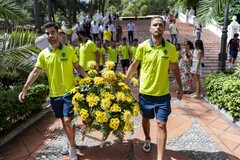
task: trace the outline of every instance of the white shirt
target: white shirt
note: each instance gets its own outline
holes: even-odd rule
[[[171,23],[169,26],[170,32],[170,34],[177,34],[177,28],[176,24]]]
[[[103,33],[105,29],[106,28],[102,25],[100,25],[99,30],[102,34]]]
[[[128,23],[127,28],[128,26],[128,31],[134,31],[135,26],[134,23]]]
[[[113,24],[109,25],[108,24],[108,29],[112,32],[116,31],[115,30],[115,28]]]
[[[98,34],[99,33],[99,29],[98,24],[94,24],[96,25],[92,24],[91,26],[91,30],[93,34]]]

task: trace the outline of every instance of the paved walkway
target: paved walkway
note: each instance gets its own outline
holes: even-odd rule
[[[194,99],[190,98],[190,95],[184,95],[183,101],[178,101],[175,96],[176,88],[176,83],[171,82],[172,110],[167,126],[168,130],[167,149],[167,155],[168,159],[190,160],[191,159],[212,159],[223,160],[227,159],[234,160],[240,159],[240,128],[233,123],[203,99]],[[66,138],[63,133],[60,121],[55,119],[51,111],[37,122],[0,149],[0,159],[10,160],[18,159],[17,160],[47,159],[52,160],[58,159],[63,160],[67,160],[68,156],[62,156],[59,152]],[[79,159],[92,160],[121,160],[125,159],[132,160],[147,160],[156,159],[156,143],[155,139],[156,135],[156,124],[154,120],[151,121],[151,133],[153,148],[150,153],[144,153],[142,149],[144,139],[144,135],[141,126],[141,116],[135,118],[135,125],[134,134],[126,134],[123,143],[118,142],[111,134],[110,136],[102,148],[100,148],[100,142],[96,140],[88,138],[82,141],[82,136],[79,129],[77,130],[76,142],[79,149],[78,155]],[[97,138],[101,138],[101,135],[99,131],[95,131],[90,134]],[[179,22],[177,23],[183,26],[190,30],[192,26],[183,24]],[[134,95],[137,96],[138,92],[138,88],[133,88]],[[145,34],[139,34],[143,38],[148,36]],[[191,39],[192,33],[186,32]],[[81,121],[79,120],[77,125],[82,126]],[[147,28],[142,20],[141,24]],[[210,32],[208,37],[213,37]]]

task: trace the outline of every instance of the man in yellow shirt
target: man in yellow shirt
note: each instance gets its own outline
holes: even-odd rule
[[[104,41],[103,42],[108,45],[110,44],[112,35],[111,31],[109,30],[107,25],[106,24],[105,29],[103,33],[103,37]]]
[[[74,88],[74,82],[73,67],[84,77],[88,76],[87,75],[83,68],[78,64],[78,60],[74,52],[74,50],[60,43],[59,40],[58,26],[54,22],[50,22],[44,25],[46,35],[50,45],[49,47],[45,49],[39,54],[37,62],[34,69],[29,75],[25,84],[19,96],[19,101],[23,103],[28,89],[35,81],[38,77],[42,71],[44,69],[48,78],[48,81],[50,89],[50,93],[51,105],[56,117],[61,119],[63,127],[69,141],[70,145],[69,152],[70,160],[77,160],[75,141],[75,126],[71,125],[73,107],[72,100],[72,95],[68,92]]]
[[[68,44],[67,40],[68,38],[66,33],[64,32],[59,32],[59,39],[60,43],[67,46],[72,48],[73,49],[75,48],[70,44]]]
[[[87,38],[87,35],[85,31],[84,30],[80,30],[76,32],[78,33],[77,34],[79,39],[82,43],[80,43],[79,52],[79,64],[83,67],[85,71],[89,71],[91,69],[87,67],[87,63],[90,61],[96,61],[97,65],[96,71],[97,70],[99,70],[100,56],[100,54],[96,45],[94,42]]]
[[[127,72],[125,82],[129,81],[130,77],[132,77],[136,71],[140,63],[141,65],[140,83],[139,96],[139,102],[143,118],[142,121],[143,130],[145,135],[145,142],[142,149],[146,152],[150,152],[151,148],[150,125],[150,119],[153,119],[156,115],[157,131],[157,159],[161,160],[166,157],[164,157],[167,135],[166,123],[167,123],[168,116],[171,112],[171,98],[169,90],[169,86],[168,71],[170,64],[174,76],[177,82],[179,88],[177,93],[177,97],[180,101],[182,99],[183,93],[179,70],[177,62],[176,50],[175,46],[168,42],[163,39],[164,25],[163,19],[159,15],[151,19],[150,31],[151,33],[151,38],[138,45],[134,62],[132,63]]]
[[[108,61],[113,61],[115,63],[114,70],[115,71],[116,71],[118,63],[118,51],[116,47],[116,41],[112,41],[111,44],[111,46],[109,47],[105,45],[107,44],[103,44],[103,46],[107,52],[108,56]]]
[[[129,66],[130,62],[129,63],[130,59],[130,48],[129,44],[128,46],[126,42],[127,40],[125,36],[122,40],[122,44],[118,47],[119,54],[121,58],[121,63],[123,71],[123,74],[126,74],[126,72]]]
[[[98,49],[100,56],[99,71],[101,71],[102,70],[105,63],[105,50],[102,46],[102,43],[100,38],[96,38],[96,45]]]
[[[131,49],[130,49],[132,57],[131,59],[131,63],[134,61],[136,52],[138,45],[138,39],[133,39],[133,46],[131,46]],[[139,77],[140,73],[140,66],[139,64],[137,71],[137,77]]]

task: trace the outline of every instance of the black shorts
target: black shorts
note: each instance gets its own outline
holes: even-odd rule
[[[121,60],[121,62],[122,68],[127,67],[129,67],[129,60]]]

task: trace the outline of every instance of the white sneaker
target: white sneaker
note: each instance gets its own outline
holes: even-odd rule
[[[145,140],[145,142],[143,146],[143,150],[146,152],[150,152],[151,150],[151,140]]]
[[[69,150],[69,154],[70,160],[77,160],[78,159],[76,153],[76,148],[70,148]]]
[[[69,153],[69,142],[66,138],[64,141],[64,143],[65,143],[60,153],[63,155],[68,155]]]

